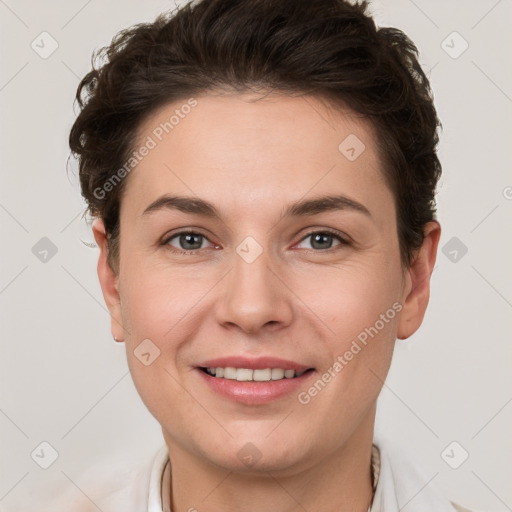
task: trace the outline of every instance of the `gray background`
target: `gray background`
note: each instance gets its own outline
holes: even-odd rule
[[[175,4],[161,0],[68,1],[0,0],[2,64],[0,78],[1,133],[0,252],[1,377],[0,424],[1,432],[0,511],[42,510],[50,495],[63,488],[85,500],[92,476],[151,457],[163,442],[159,426],[143,406],[128,373],[123,344],[115,344],[110,337],[109,320],[96,275],[97,249],[87,247],[79,240],[92,241],[90,230],[81,216],[85,207],[78,190],[75,163],[66,173],[67,138],[74,116],[72,104],[78,81],[89,69],[92,50],[107,44],[117,31],[140,21],[148,21]],[[383,0],[372,2],[378,25],[398,26],[412,38],[421,50],[421,62],[430,74],[438,110],[444,126],[440,151],[444,172],[439,188],[438,211],[443,230],[437,264],[433,275],[431,302],[422,328],[409,341],[398,341],[391,371],[381,395],[377,427],[379,435],[401,444],[430,478],[452,499],[476,509],[495,511],[512,510],[511,422],[512,416],[510,319],[512,303],[511,242],[512,190],[511,160],[512,54],[512,2],[508,0],[455,1]],[[59,46],[47,59],[39,55],[55,43],[41,32],[47,31]],[[52,450],[41,442],[48,442],[59,456],[47,470],[39,466],[50,461]],[[58,252],[41,253],[48,241],[39,242],[46,236]],[[470,457],[456,469],[449,467],[460,464],[466,451]]]

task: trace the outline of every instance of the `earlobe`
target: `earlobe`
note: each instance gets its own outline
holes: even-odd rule
[[[96,219],[92,226],[94,237],[98,246],[100,251],[97,268],[98,276],[104,299],[109,311],[111,319],[111,328],[113,340],[121,342],[124,341],[124,331],[121,312],[121,304],[118,286],[118,276],[112,269],[108,260],[108,251],[107,238],[104,224],[102,219]]]
[[[437,254],[437,250],[441,232],[441,227],[438,221],[431,221],[425,226],[424,233],[424,240],[422,245],[417,251],[410,267],[405,272],[405,282],[402,300],[403,307],[398,324],[397,335],[398,339],[407,339],[419,328],[423,320],[430,296],[430,280],[435,264]]]

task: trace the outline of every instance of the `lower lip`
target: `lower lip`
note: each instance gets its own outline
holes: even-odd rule
[[[196,369],[200,376],[210,387],[214,391],[234,401],[250,405],[255,405],[268,403],[288,395],[304,386],[306,381],[313,375],[314,371],[310,370],[307,371],[299,377],[289,379],[285,378],[280,380],[259,382],[249,381],[240,381],[215,377],[212,376],[199,369]]]

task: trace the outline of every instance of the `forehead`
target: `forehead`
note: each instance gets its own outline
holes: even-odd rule
[[[135,150],[144,146],[151,147],[130,174],[125,196],[140,214],[148,202],[168,191],[190,195],[206,196],[215,203],[215,194],[231,198],[230,203],[233,207],[240,206],[240,201],[260,201],[260,206],[296,199],[309,194],[324,193],[338,187],[356,200],[373,202],[390,194],[385,185],[372,124],[348,109],[334,106],[321,98],[309,96],[295,97],[278,94],[270,94],[262,98],[253,94],[208,94],[169,103],[157,110],[142,123],[138,130]]]

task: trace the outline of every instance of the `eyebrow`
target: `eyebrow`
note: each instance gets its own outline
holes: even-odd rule
[[[298,201],[287,206],[283,213],[282,217],[307,216],[332,211],[349,210],[364,214],[365,216],[372,217],[370,212],[365,206],[358,202],[341,195],[330,195],[311,199]],[[158,211],[165,210],[177,210],[185,213],[189,213],[208,217],[222,219],[216,208],[208,201],[193,197],[164,195],[152,202],[143,212],[142,217]]]

